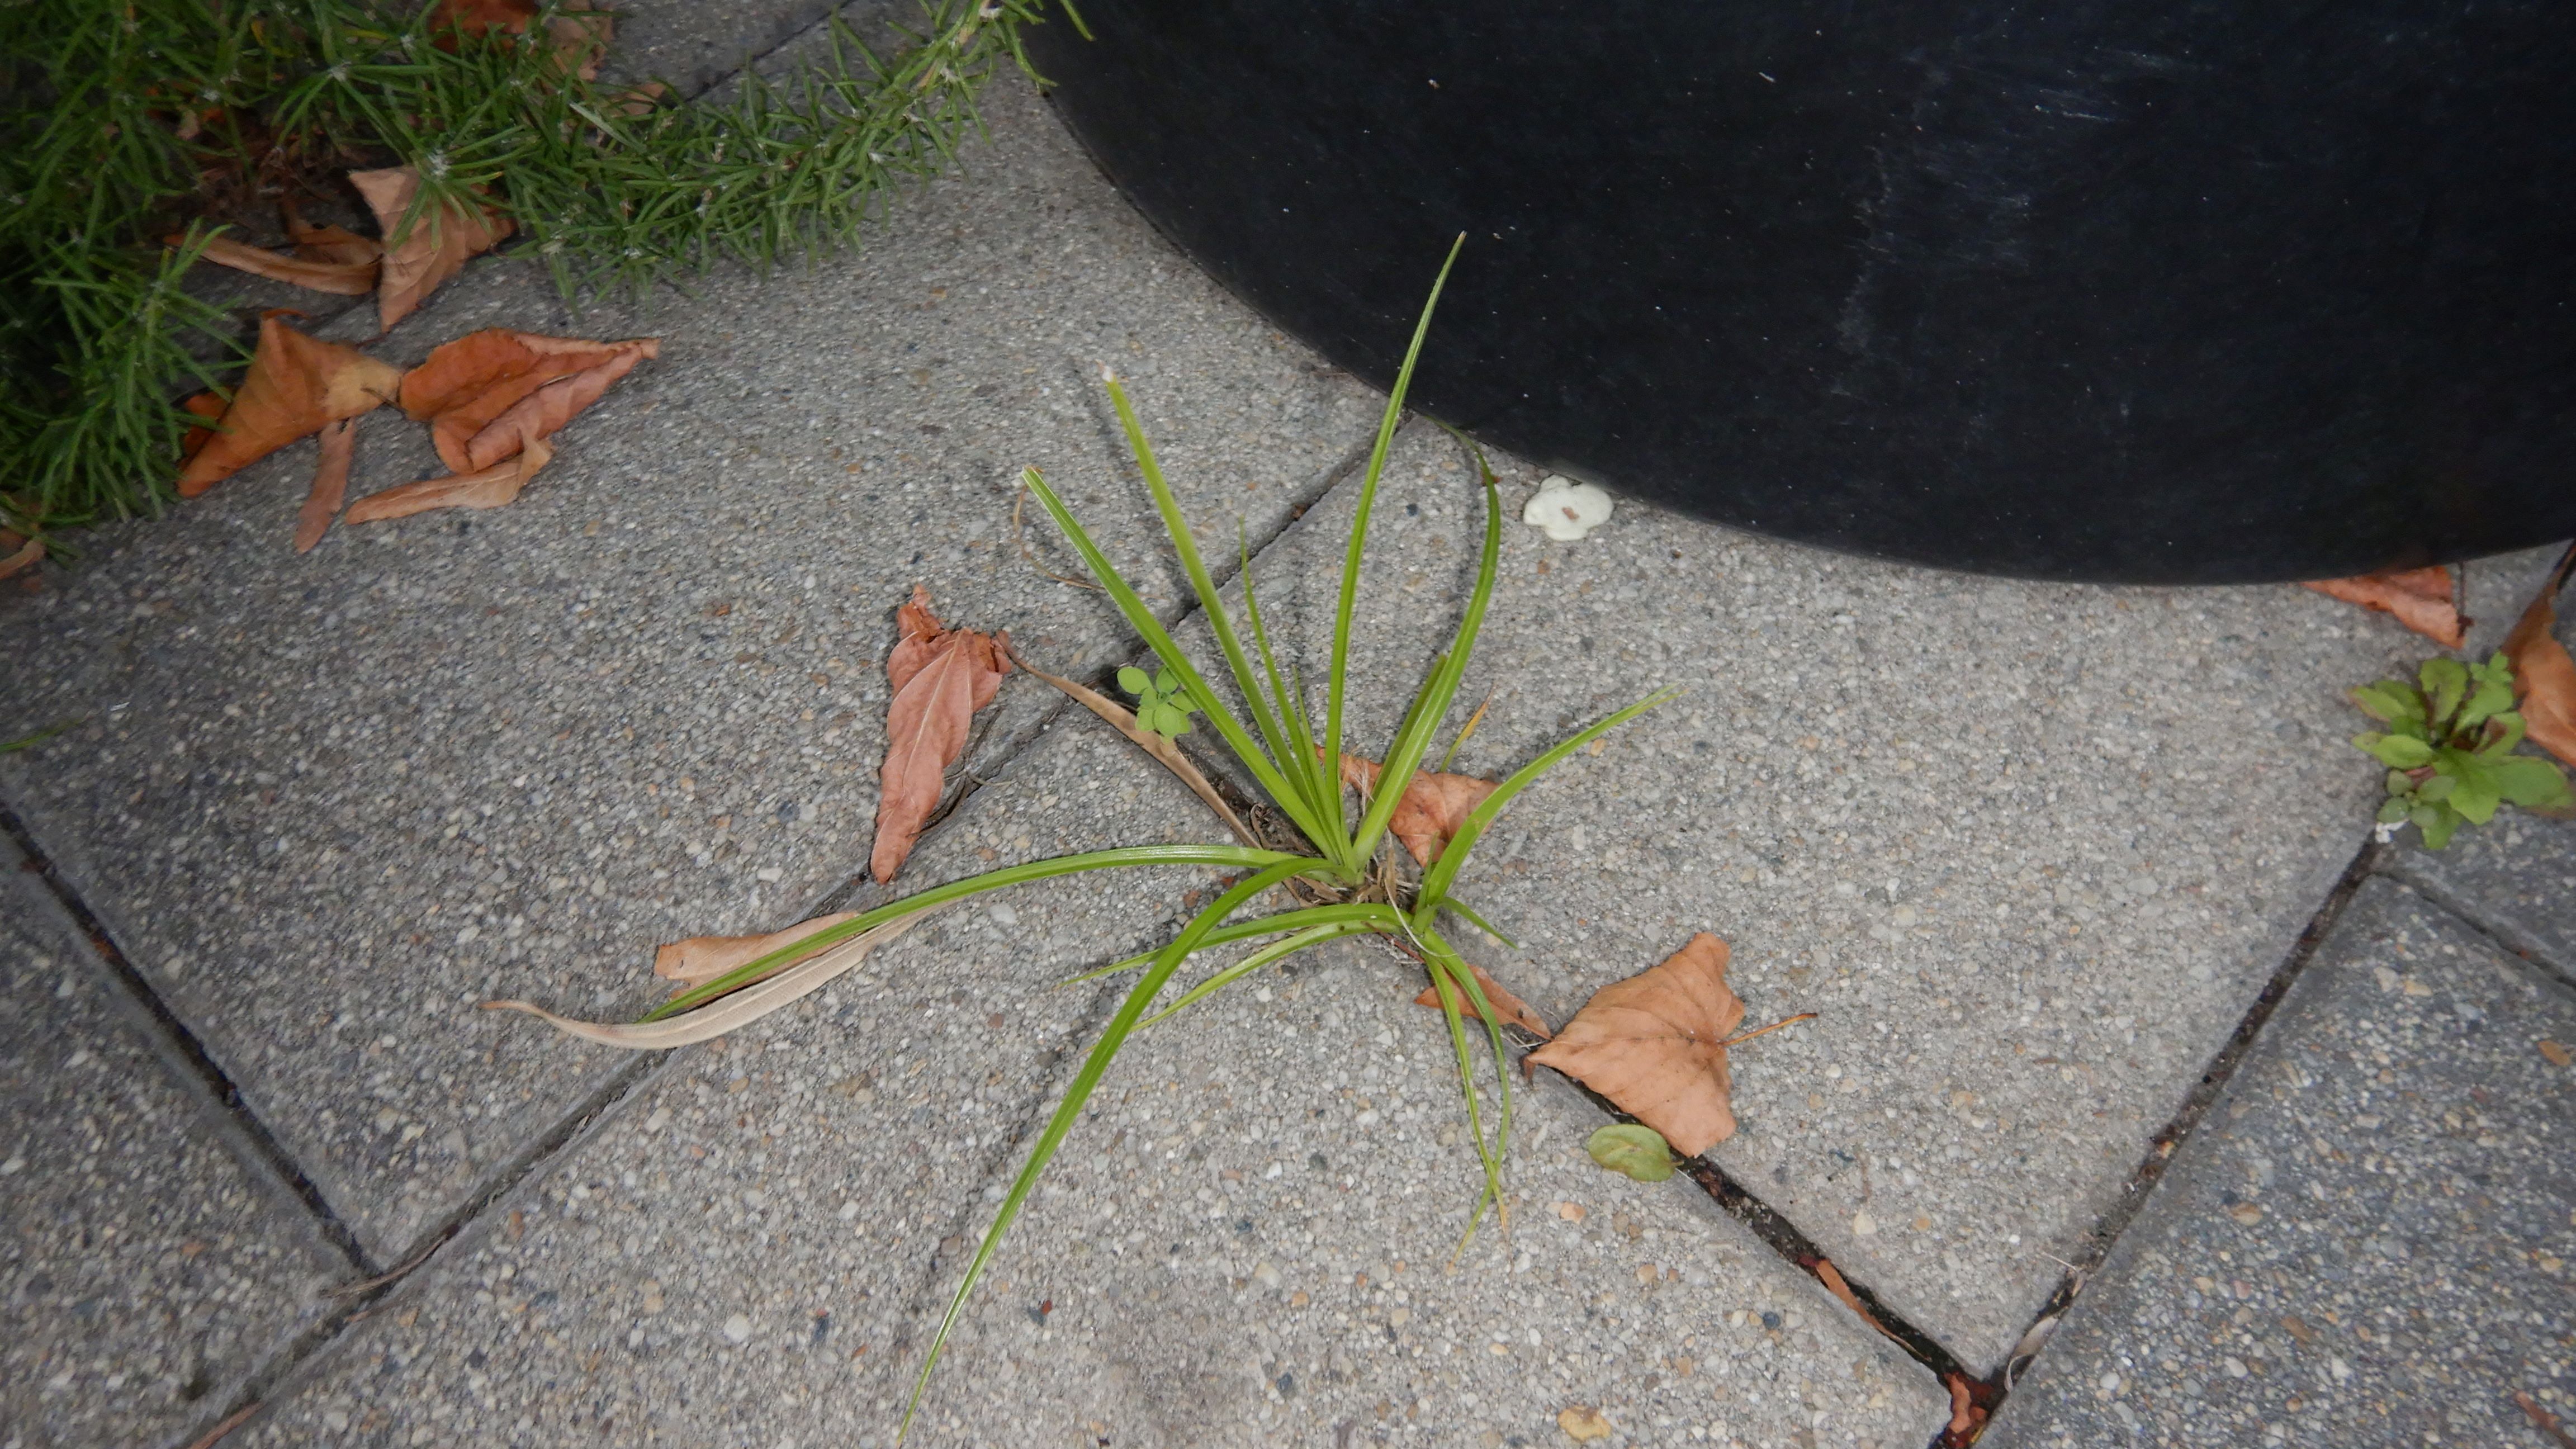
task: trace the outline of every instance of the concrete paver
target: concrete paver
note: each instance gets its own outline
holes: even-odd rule
[[[1297,959],[1146,1032],[1127,1050],[996,1262],[932,1389],[938,1442],[1001,1443],[1008,1423],[1029,1442],[1175,1446],[1330,1444],[1548,1445],[1566,1443],[1555,1417],[1579,1404],[1610,1422],[1609,1444],[1832,1445],[1919,1449],[1948,1417],[1947,1398],[1931,1376],[1724,1213],[1687,1176],[1641,1185],[1593,1165],[1581,1144],[1607,1117],[1552,1075],[1515,1095],[1508,1234],[1489,1219],[1460,1253],[1461,1234],[1483,1180],[1465,1130],[1454,1056],[1438,1013],[1412,1004],[1422,971],[1373,945],[1349,944]]]
[[[2536,1445],[2545,1442],[2511,1397],[2524,1392],[2563,1422],[2576,1422],[2576,1315],[2566,1278],[2576,1250],[2576,1180],[2565,1148],[2576,1128],[2568,1047],[2576,1042],[2576,998],[2405,887],[2377,879],[2365,884],[2146,1206],[1981,1443],[1996,1449],[2111,1445]]]
[[[1257,1442],[1271,1393],[1294,1405],[1266,1421],[1295,1442],[1318,1442],[1342,1420],[1365,1420],[1362,1442],[1545,1442],[1555,1410],[1588,1394],[1639,1443],[1723,1424],[1743,1444],[1918,1442],[1940,1398],[1926,1377],[1679,1181],[1650,1190],[1599,1173],[1575,1148],[1599,1115],[1559,1086],[1525,1102],[1521,1225],[1509,1242],[1489,1230],[1459,1276],[1442,1273],[1477,1182],[1465,1146],[1429,1147],[1456,1106],[1432,1014],[1401,1003],[1389,971],[1354,958],[1281,980],[1269,1006],[1248,991],[1198,1022],[1172,1022],[1115,1073],[1114,1093],[1155,1103],[1165,1071],[1216,1079],[1203,1134],[1158,1110],[1178,1136],[1131,1182],[1147,1130],[1133,1100],[1086,1121],[951,1348],[912,1443]],[[930,1324],[1037,1119],[1037,1095],[1067,1076],[1118,988],[1054,988],[1062,976],[1161,938],[1197,877],[1164,873],[1069,881],[950,911],[798,1012],[678,1060],[542,1180],[508,1200],[243,1433],[246,1442],[772,1445],[888,1442]],[[925,883],[1002,861],[1138,840],[1209,838],[1197,803],[1086,716],[1048,734],[931,836],[908,874]],[[1277,1318],[1213,1354],[1209,1322],[1243,1323],[1247,1290]],[[1113,1251],[1090,1252],[1103,1190],[1121,1205]],[[1399,1028],[1406,1045],[1363,1065],[1349,1048]],[[1256,1255],[1312,1286],[1267,1289]],[[1352,1090],[1303,1079],[1327,1056]],[[1194,1189],[1222,1187],[1226,1211],[1212,1218]],[[1167,1242],[1182,1242],[1187,1274],[1166,1272]],[[1589,1221],[1568,1223],[1552,1204],[1580,1200]]]
[[[312,1370],[313,1383],[246,1433],[249,1443],[309,1443],[324,1429],[350,1443],[743,1444],[879,1442],[891,1431],[892,1380],[904,1367],[904,1336],[933,1255],[952,1248],[1071,1036],[1093,1018],[1105,987],[1056,989],[1061,978],[1147,941],[1204,873],[1168,870],[1047,883],[946,912],[795,1010],[712,1046],[682,1052],[541,1179],[526,1182]],[[1198,838],[1195,802],[1174,781],[1119,758],[1127,746],[1096,731],[1049,733],[928,837],[904,874],[914,887],[1004,863],[1113,844]],[[535,994],[561,1003],[606,969],[640,977],[650,958],[633,956],[610,967],[566,970]],[[488,1020],[538,1052],[569,1052],[569,1041],[517,1017]]]
[[[1818,1010],[1823,1018],[1746,1047],[1735,1076],[1741,1132],[1715,1159],[1895,1307],[1983,1373],[2017,1340],[2094,1224],[2362,843],[2378,782],[2346,758],[2343,690],[2411,653],[2396,626],[2301,589],[2109,590],[1964,577],[1849,559],[1721,531],[1625,502],[1588,540],[1559,544],[1514,521],[1504,541],[1501,585],[1452,727],[1490,690],[1495,701],[1458,767],[1489,776],[1663,683],[1690,690],[1524,795],[1462,877],[1461,894],[1526,949],[1481,948],[1509,985],[1559,1019],[1604,983],[1644,970],[1701,929],[1729,938],[1753,1021]],[[1419,428],[1390,468],[1362,633],[1362,743],[1382,741],[1429,652],[1445,641],[1471,575],[1481,507],[1450,444]],[[1255,569],[1274,628],[1299,640],[1310,681],[1319,674],[1348,502],[1340,489],[1265,554]],[[1539,475],[1505,460],[1512,519]]]
[[[662,938],[745,927],[815,901],[864,863],[874,810],[890,610],[921,581],[953,622],[1009,627],[1032,656],[1075,670],[1123,652],[1121,623],[1098,595],[1050,580],[1013,545],[1017,467],[1047,464],[1163,605],[1178,610],[1176,582],[1148,565],[1153,522],[1089,378],[1111,359],[1155,383],[1147,407],[1201,511],[1249,514],[1257,536],[1323,487],[1375,415],[1369,397],[1216,292],[1118,202],[1024,85],[1004,80],[988,93],[993,142],[969,147],[961,173],[910,200],[863,255],[764,281],[729,270],[650,311],[567,316],[529,263],[473,268],[379,346],[399,362],[482,325],[666,338],[664,351],[560,436],[558,459],[511,508],[340,530],[302,559],[287,546],[312,447],[291,447],[163,522],[93,534],[81,572],[3,608],[23,647],[0,711],[0,739],[70,719],[78,728],[0,761],[0,787],[57,863],[381,1262],[395,1262],[604,1081],[613,1062],[454,1014],[473,1000],[540,992],[582,963],[611,963],[584,1009],[614,1014],[643,999],[625,966]],[[354,495],[435,470],[422,430],[383,413],[361,423]],[[987,757],[1023,736],[1047,702],[1016,693],[991,726]],[[1041,563],[1064,572],[1063,549],[1036,538]]]
[[[320,1290],[340,1264],[299,1206],[230,1154],[207,1101],[173,1078],[123,1012],[82,934],[4,839],[0,841],[0,1447],[26,1449],[172,1443],[224,1409],[248,1374],[271,1360],[314,1315]]]

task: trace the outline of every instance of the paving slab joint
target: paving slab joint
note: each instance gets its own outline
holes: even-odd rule
[[[640,1054],[551,1130],[496,1171],[478,1195],[414,1241],[400,1262],[386,1271],[324,1290],[332,1307],[250,1373],[213,1426],[223,1434],[251,1420],[271,1401],[290,1398],[302,1376],[325,1361],[325,1356],[350,1330],[415,1280],[427,1281],[440,1261],[472,1253],[483,1234],[478,1230],[495,1207],[528,1183],[543,1178],[562,1160],[578,1153],[586,1136],[672,1065],[678,1053]]]
[[[62,875],[20,816],[0,803],[0,834],[5,834],[80,931],[119,1000],[185,1090],[202,1094],[202,1104],[225,1129],[236,1155],[280,1197],[291,1199],[310,1216],[325,1241],[361,1276],[381,1270],[314,1181],[246,1102],[236,1084],[129,959],[106,926]]]
[[[2415,868],[2419,861],[2412,854],[2395,854],[2380,872],[2457,919],[2504,953],[2559,985],[2576,984],[2576,957],[2567,957],[2504,918],[2486,904],[2461,893],[2433,872]]]
[[[2001,1407],[2030,1360],[2045,1349],[2048,1331],[2072,1305],[2119,1238],[2138,1217],[2166,1171],[2204,1121],[2280,1005],[2369,876],[2386,873],[2393,852],[2385,845],[2366,840],[2178,1109],[2157,1134],[2112,1204],[2095,1222],[2079,1261],[2069,1262],[2057,1288],[2032,1318],[2022,1341],[1989,1381],[1961,1372],[1989,1422]],[[1974,1438],[1957,1439],[1945,1432],[1930,1449],[1957,1449]],[[1920,1351],[1916,1355],[1948,1382],[1948,1375]],[[1721,1196],[1730,1211],[1741,1211]],[[1901,1320],[1888,1318],[1892,1330]]]

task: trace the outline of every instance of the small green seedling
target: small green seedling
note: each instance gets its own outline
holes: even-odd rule
[[[2420,687],[2390,678],[2350,691],[2355,705],[2388,728],[2355,735],[2351,743],[2387,767],[2387,799],[2378,815],[2378,836],[2384,842],[2409,821],[2418,826],[2428,849],[2442,849],[2462,823],[2486,824],[2506,802],[2529,811],[2554,814],[2576,811],[2576,802],[2562,768],[2551,760],[2513,753],[2526,732],[2522,716],[2514,710],[2514,672],[2506,654],[2499,652],[2483,665],[2436,657],[2420,666]]]
[[[1198,712],[1190,700],[1185,681],[1167,667],[1150,676],[1142,668],[1127,666],[1118,670],[1117,677],[1121,689],[1138,701],[1134,713],[1140,727],[1168,739],[1191,731],[1190,715]]]
[[[1599,1166],[1642,1182],[1660,1182],[1674,1176],[1675,1162],[1666,1139],[1654,1129],[1641,1124],[1613,1124],[1596,1129],[1586,1141],[1586,1151]]]

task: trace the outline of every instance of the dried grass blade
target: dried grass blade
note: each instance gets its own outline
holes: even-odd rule
[[[484,1008],[514,1010],[535,1016],[567,1034],[606,1045],[635,1050],[664,1050],[706,1041],[744,1026],[797,1001],[854,967],[877,947],[899,937],[923,919],[946,907],[944,902],[893,919],[850,938],[804,962],[688,1013],[645,1024],[611,1024],[570,1019],[521,1000],[484,1002]]]

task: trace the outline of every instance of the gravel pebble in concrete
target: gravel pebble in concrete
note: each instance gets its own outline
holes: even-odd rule
[[[283,1347],[317,1304],[316,1292],[340,1264],[293,1202],[229,1153],[206,1100],[171,1077],[122,1010],[83,936],[5,840],[0,840],[0,1422],[0,1445],[10,1449],[159,1444],[183,1438],[227,1406],[246,1376]]]
[[[1109,985],[1058,989],[1061,979],[1158,940],[1186,892],[1206,889],[1211,872],[1165,870],[1071,878],[952,908],[789,1012],[676,1058],[544,1176],[515,1190],[239,1434],[244,1445],[886,1445],[918,1362],[919,1322],[935,1257],[955,1261],[990,1186],[1011,1166],[1045,1084],[1071,1070],[1063,1052],[1096,1028]],[[922,886],[996,865],[1110,845],[1205,839],[1202,807],[1087,716],[1047,734],[925,840],[905,879]],[[493,1022],[536,1052],[566,1052],[569,1044],[522,1017]],[[1007,1423],[988,1426],[998,1443],[1027,1443]]]
[[[2120,1445],[2540,1446],[2547,1441],[2511,1399],[2523,1392],[2564,1424],[2576,1424],[2576,1305],[2568,1283],[2576,1250],[2576,1173],[2569,1168],[2576,1104],[2576,995],[2501,953],[2459,920],[2396,884],[2368,882],[2275,1015],[2223,1096],[1985,1437],[1987,1449]]]
[[[1483,1180],[1465,1126],[1454,1055],[1438,1013],[1412,1004],[1422,970],[1371,944],[1330,947],[1236,986],[1143,1035],[1124,1053],[995,1263],[931,1387],[929,1443],[1097,1443],[1144,1446],[1562,1445],[1557,1415],[1580,1405],[1610,1422],[1608,1444],[1921,1448],[1947,1419],[1947,1399],[1931,1376],[1720,1210],[1688,1176],[1642,1185],[1593,1165],[1582,1142],[1610,1118],[1551,1074],[1516,1094],[1508,1234],[1489,1218],[1461,1254],[1460,1238]],[[1490,1060],[1476,1048],[1491,1123]]]
[[[1995,580],[1883,565],[1733,534],[1625,500],[1608,523],[1578,543],[1507,522],[1499,589],[1451,728],[1491,690],[1495,700],[1458,768],[1490,776],[1663,683],[1690,692],[1565,765],[1517,802],[1461,878],[1461,896],[1527,948],[1505,979],[1556,1018],[1707,929],[1730,940],[1753,1023],[1810,1010],[1823,1016],[1743,1049],[1735,1073],[1740,1133],[1715,1160],[1981,1373],[1999,1363],[2088,1233],[2365,839],[2378,780],[2348,758],[2342,690],[2413,652],[2395,624],[2294,587],[2199,590],[2106,589]],[[1446,639],[1471,578],[1482,506],[1450,444],[1417,428],[1389,470],[1363,613],[1359,747],[1376,750],[1431,650]],[[1348,502],[1342,488],[1260,560],[1264,606],[1318,677]],[[1502,460],[1511,520],[1541,472]]]
[[[22,647],[0,715],[0,739],[71,719],[72,731],[0,761],[0,790],[380,1261],[397,1261],[614,1070],[608,1053],[567,1051],[456,1013],[487,996],[548,995],[608,1015],[642,1001],[635,970],[658,940],[775,924],[826,895],[864,862],[873,819],[892,608],[920,581],[952,622],[1009,629],[1033,658],[1076,671],[1124,653],[1123,628],[1101,596],[1048,579],[1072,560],[1033,520],[1034,565],[1013,541],[1017,467],[1045,464],[1148,592],[1176,611],[1176,581],[1144,562],[1155,525],[1097,397],[1097,365],[1125,367],[1190,504],[1211,521],[1246,514],[1256,540],[1317,492],[1365,436],[1376,405],[1215,290],[1118,201],[1023,84],[988,91],[994,141],[968,148],[961,175],[907,200],[867,253],[762,281],[728,269],[650,312],[566,316],[529,262],[474,267],[378,348],[400,362],[478,326],[665,336],[664,350],[558,437],[558,459],[511,508],[341,529],[301,559],[288,546],[312,445],[293,446],[163,521],[92,534],[82,571],[0,610]],[[354,496],[433,468],[422,429],[384,412],[361,423]],[[984,759],[1024,735],[1052,695],[1006,692]]]

